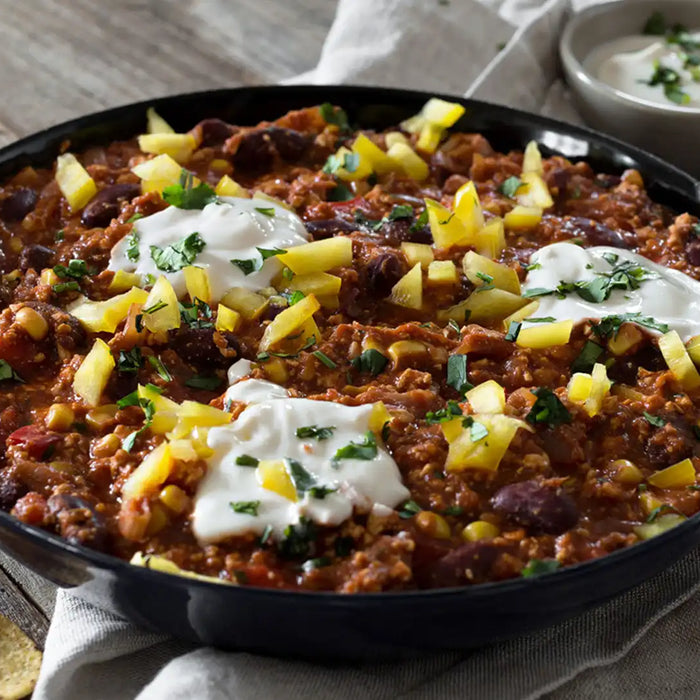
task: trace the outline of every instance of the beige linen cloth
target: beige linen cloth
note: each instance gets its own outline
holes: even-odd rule
[[[193,647],[143,630],[60,591],[58,596],[35,700],[185,699],[324,698],[335,700],[414,698],[500,700],[531,698],[699,698],[700,606],[700,553],[695,552],[669,570],[605,606],[553,628],[487,648],[424,657],[410,662],[327,666]],[[377,84],[467,95],[577,121],[558,78],[557,41],[570,4],[564,0],[341,0],[317,69],[292,82]],[[224,0],[202,0],[201,10],[226,11]],[[41,581],[18,568],[17,575],[31,578],[39,599],[45,592]]]

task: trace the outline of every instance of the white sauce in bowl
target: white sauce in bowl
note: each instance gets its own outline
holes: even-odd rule
[[[585,248],[564,241],[543,247],[532,255],[530,263],[538,263],[541,267],[529,271],[522,292],[539,288],[554,289],[562,282],[572,282],[594,280],[597,272],[609,273],[614,267],[602,256],[618,256],[618,264],[631,261],[648,271],[654,278],[641,281],[638,289],[614,289],[608,299],[600,303],[594,303],[583,299],[574,292],[561,298],[556,295],[539,296],[540,305],[534,317],[552,317],[558,320],[571,320],[577,322],[590,318],[600,319],[605,316],[634,313],[665,323],[685,340],[700,333],[700,282],[679,271],[655,263],[644,257],[623,249],[604,246]]]
[[[133,228],[138,240],[138,260],[132,261],[127,256],[130,236],[125,237],[113,247],[108,269],[139,273],[145,280],[147,275],[158,276],[164,274],[173,286],[179,299],[185,295],[186,290],[183,271],[168,272],[158,269],[151,255],[151,245],[163,249],[178,243],[196,231],[206,245],[191,264],[208,269],[213,302],[219,301],[230,288],[234,286],[257,290],[267,287],[282,267],[275,257],[267,258],[259,271],[246,275],[241,268],[231,263],[231,259],[259,261],[261,257],[257,249],[286,249],[306,243],[310,239],[301,219],[287,209],[265,200],[221,197],[218,202],[209,204],[201,210],[184,210],[171,206],[160,212],[136,221]]]

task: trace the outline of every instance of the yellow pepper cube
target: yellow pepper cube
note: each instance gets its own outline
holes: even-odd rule
[[[216,331],[226,331],[235,332],[239,325],[241,317],[239,313],[222,304],[218,304],[215,326]]]
[[[498,527],[492,523],[480,520],[470,523],[462,530],[461,537],[468,542],[474,542],[482,540],[492,539],[496,537],[501,533]]]
[[[489,258],[495,259],[499,257],[506,246],[503,218],[495,217],[488,222],[484,226],[478,233],[476,237],[475,246],[478,253]]]
[[[505,215],[504,220],[505,227],[511,230],[528,230],[537,227],[542,219],[542,212],[539,208],[533,207],[526,207],[517,205]]]
[[[104,341],[98,338],[75,373],[73,381],[73,389],[76,395],[80,397],[88,406],[97,406],[103,391],[107,384],[116,363],[108,346]]]
[[[397,142],[392,145],[387,152],[387,156],[391,159],[397,169],[401,170],[408,176],[415,180],[422,181],[426,179],[429,173],[429,168],[427,163],[409,146],[403,143]]]
[[[138,137],[139,148],[146,153],[169,156],[179,163],[185,163],[189,160],[197,146],[194,136],[188,133],[183,134],[171,133],[159,133],[155,134],[146,134]]]
[[[385,143],[387,148],[390,148],[393,144],[398,142],[410,145],[410,143],[404,134],[398,131],[393,131],[385,134]]]
[[[433,261],[428,265],[427,279],[430,284],[439,285],[452,285],[457,283],[459,279],[455,264],[450,260],[445,261]]]
[[[387,422],[391,421],[392,417],[385,404],[381,401],[378,401],[372,407],[372,411],[370,415],[368,426],[371,431],[378,435],[381,435],[383,428]]]
[[[221,303],[239,313],[243,319],[250,320],[255,320],[261,315],[269,303],[267,298],[246,288],[234,287],[227,292],[222,299]]]
[[[287,381],[289,376],[284,359],[273,357],[263,364],[262,368],[268,378],[273,382],[277,384],[283,384]]]
[[[644,337],[642,332],[639,327],[632,323],[623,323],[616,335],[613,335],[608,341],[608,348],[612,354],[619,356],[627,354],[628,352],[642,341]]]
[[[534,314],[538,309],[540,305],[539,299],[535,299],[530,302],[510,315],[503,319],[503,330],[507,332],[509,330],[511,322],[520,322]]]
[[[177,413],[180,409],[180,405],[171,399],[164,396],[160,393],[151,385],[138,385],[137,390],[138,397],[152,402],[156,413],[164,412],[167,413]]]
[[[256,467],[256,478],[259,484],[265,489],[271,491],[292,502],[297,502],[298,498],[297,493],[291,478],[283,461],[265,460],[261,460]]]
[[[516,340],[516,344],[521,347],[540,349],[560,345],[568,344],[573,327],[573,321],[561,321],[561,322],[541,324],[521,329]]]
[[[592,385],[592,376],[587,373],[574,373],[569,382],[567,388],[567,395],[570,401],[577,403],[583,403],[587,400],[591,393]]]
[[[277,256],[278,261],[290,268],[296,274],[300,275],[315,272],[323,272],[334,268],[347,267],[351,266],[353,258],[352,241],[349,237],[337,236],[328,239],[311,242],[290,248],[286,253]]]
[[[167,121],[160,116],[152,106],[147,109],[147,133],[152,134],[175,133],[173,128],[167,123]]]
[[[589,396],[584,403],[584,407],[590,417],[598,414],[602,408],[603,399],[608,395],[611,385],[612,384],[607,376],[606,366],[600,363],[595,363],[591,373],[591,388]]]
[[[153,493],[162,486],[174,468],[174,460],[168,443],[162,443],[147,455],[139,465],[126,480],[122,489],[122,498],[123,502]]]
[[[418,309],[422,308],[422,297],[423,297],[421,265],[418,263],[396,283],[392,289],[389,301],[394,304],[400,306],[413,309]]]
[[[502,319],[524,306],[528,301],[518,295],[496,288],[483,291],[475,291],[465,300],[447,309],[438,311],[437,315],[439,322],[445,322],[453,320],[459,323],[468,322],[481,322]]]
[[[419,113],[405,120],[400,123],[401,128],[405,131],[412,134],[419,134],[424,125],[427,123],[427,119],[420,113]]]
[[[427,270],[430,264],[434,259],[434,254],[430,245],[417,243],[405,242],[401,243],[400,248],[404,255],[409,265],[412,267],[419,263],[423,269]]]
[[[268,350],[303,327],[306,322],[311,319],[314,313],[319,310],[320,304],[314,295],[309,295],[297,303],[287,308],[277,315],[265,329],[259,347],[263,351]]]
[[[483,212],[476,187],[472,181],[468,181],[457,190],[454,197],[453,210],[456,215],[464,224],[471,239],[476,242],[477,238],[477,234],[484,226],[484,219]]]
[[[428,350],[423,342],[412,340],[403,340],[394,342],[390,345],[387,352],[393,362],[396,369],[403,367],[409,367],[413,366],[428,355]]]
[[[421,129],[416,145],[417,149],[427,153],[433,153],[436,151],[445,130],[443,128],[429,122],[426,122]]]
[[[211,301],[211,291],[209,273],[207,269],[196,266],[185,266],[183,270],[187,292],[193,303],[196,298],[208,305]]]
[[[250,193],[229,176],[227,175],[223,175],[215,187],[215,193],[219,196],[223,196],[243,198],[250,198]]]
[[[546,209],[553,206],[553,201],[548,188],[541,176],[533,172],[527,172],[522,174],[521,179],[523,183],[516,194],[516,199],[519,204],[526,207],[534,207],[542,209]]]
[[[648,478],[648,483],[655,487],[664,489],[669,488],[683,488],[695,484],[696,480],[696,474],[694,466],[690,458],[686,458],[678,463],[656,472]]]
[[[420,113],[427,121],[437,126],[448,128],[454,125],[465,113],[465,109],[461,104],[448,102],[438,98],[431,98],[424,106]]]
[[[440,203],[427,197],[425,201],[431,233],[436,246],[442,249],[447,249],[457,246],[463,246],[472,245],[475,241],[475,234],[467,228],[465,222]]]
[[[323,272],[314,272],[301,275],[295,275],[288,285],[288,288],[294,291],[301,291],[306,295],[313,294],[317,296],[337,295],[340,292],[342,281],[340,277]]]
[[[156,281],[143,305],[143,325],[152,332],[165,332],[169,330],[179,328],[181,324],[181,317],[176,294],[172,286],[165,276],[161,275]]]
[[[470,282],[478,287],[492,284],[497,288],[518,295],[522,292],[518,276],[514,269],[483,256],[473,251],[469,251],[463,258],[463,266],[464,272]]]
[[[385,174],[394,170],[396,166],[393,160],[378,146],[373,141],[363,134],[359,134],[356,138],[352,145],[352,151],[358,154],[369,163],[373,171],[380,175]]]
[[[191,440],[187,439],[176,439],[169,442],[171,454],[174,459],[181,461],[189,462],[198,460],[199,456],[195,449]]]
[[[57,157],[55,179],[62,194],[65,198],[71,210],[76,211],[81,209],[94,197],[97,192],[96,184],[85,168],[79,162],[73,154],[67,153]]]
[[[140,286],[141,282],[141,278],[139,274],[126,272],[122,270],[117,270],[114,275],[108,287],[108,291],[113,292],[122,292],[130,290],[131,288]]]
[[[475,413],[484,414],[503,414],[506,404],[505,389],[494,380],[488,380],[468,391],[465,396]]]
[[[132,304],[144,304],[148,297],[148,293],[140,288],[134,287],[128,291],[104,301],[92,301],[85,298],[76,302],[70,308],[71,315],[78,319],[85,328],[93,332],[103,332],[114,333],[117,327],[127,316]]]
[[[697,389],[700,385],[700,376],[678,334],[675,330],[671,330],[658,339],[659,348],[672,374],[683,388],[690,390]]]
[[[522,172],[523,173],[534,173],[540,176],[544,176],[544,171],[541,154],[537,142],[533,140],[527,144],[524,154]]]
[[[163,154],[134,166],[131,171],[139,177],[142,181],[142,188],[144,192],[151,191],[161,191],[164,187],[178,183],[180,179],[182,168],[173,158],[168,155]],[[194,184],[198,184],[199,180],[195,179]],[[153,189],[145,189],[148,187]]]
[[[367,178],[372,172],[372,166],[368,158],[359,153],[356,153],[345,147],[341,147],[335,154],[336,161],[341,165],[335,169],[334,174],[339,179],[347,182],[361,180]],[[348,167],[344,167],[346,163]]]

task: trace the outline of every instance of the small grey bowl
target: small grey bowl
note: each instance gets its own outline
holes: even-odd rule
[[[595,48],[611,40],[640,33],[646,21],[653,12],[661,11],[670,23],[678,22],[692,29],[700,29],[700,2],[696,0],[619,0],[593,6],[575,15],[566,26],[560,41],[560,52],[565,76],[580,114],[589,125],[654,153],[700,178],[700,109],[680,107],[669,102],[668,106],[655,105],[617,90],[598,80],[584,66],[585,60]]]

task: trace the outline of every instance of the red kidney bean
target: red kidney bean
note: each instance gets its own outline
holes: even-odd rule
[[[607,246],[628,249],[629,247],[622,232],[611,229],[603,224],[594,220],[582,217],[567,217],[562,226],[562,230],[569,232],[575,237],[584,238],[591,246]]]
[[[109,186],[96,194],[83,210],[81,221],[84,226],[91,228],[104,228],[115,218],[119,215],[122,203],[131,200],[141,194],[141,186],[135,183],[122,183]]]
[[[218,145],[224,142],[235,132],[235,128],[222,120],[215,118],[207,119],[200,122],[195,129],[199,129],[201,134],[201,146],[208,147]]]
[[[16,190],[3,200],[0,206],[0,217],[6,221],[17,221],[21,220],[34,209],[38,200],[38,196],[36,192],[28,188],[23,187]]]
[[[99,550],[104,549],[108,539],[108,530],[103,518],[97,511],[93,501],[74,494],[60,493],[51,496],[47,502],[48,511],[55,518],[61,536],[72,543],[90,547]]]
[[[393,287],[404,274],[404,267],[400,259],[395,255],[391,253],[382,253],[371,259],[366,268],[367,280],[367,290],[373,295],[379,298],[384,298],[389,295]]]
[[[24,247],[20,254],[18,264],[20,269],[25,272],[29,269],[33,269],[38,272],[47,267],[49,267],[54,254],[54,251],[47,247],[37,244],[31,244]]]
[[[436,562],[432,575],[434,586],[447,587],[459,585],[468,581],[472,583],[478,583],[487,579],[490,571],[499,553],[499,548],[487,542],[478,541],[462,545],[451,551]]]
[[[305,226],[307,230],[311,235],[314,240],[319,240],[331,237],[340,233],[350,233],[359,229],[357,225],[342,219],[335,218],[331,219],[314,220],[305,222]]]
[[[198,328],[182,327],[170,334],[170,346],[182,359],[191,364],[199,370],[226,368],[232,363],[232,359],[221,354],[213,339],[214,328]],[[226,338],[228,342],[228,347],[240,354],[240,347],[233,334],[227,333]]]

